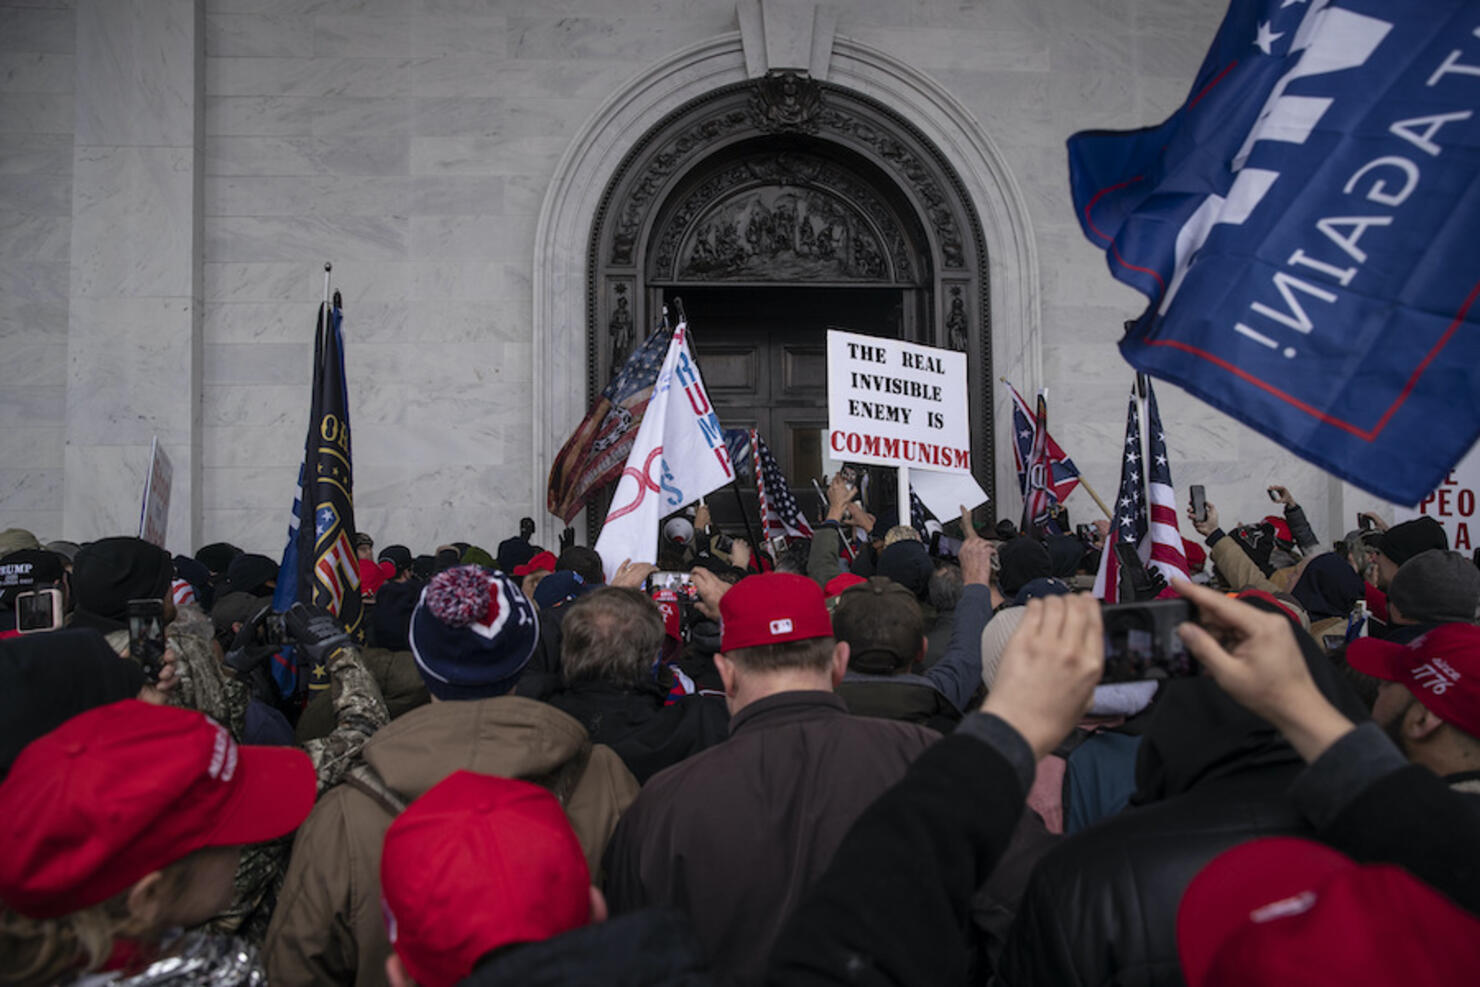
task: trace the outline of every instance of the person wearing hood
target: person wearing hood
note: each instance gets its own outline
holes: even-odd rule
[[[1327,637],[1345,639],[1347,621],[1355,605],[1364,598],[1363,581],[1344,558],[1334,553],[1325,553],[1311,559],[1290,593],[1307,613],[1311,622],[1310,636],[1327,651]]]
[[[1212,677],[1199,676],[1163,682],[1136,757],[1136,790],[1130,808],[1068,838],[1041,860],[1031,879],[997,972],[1001,985],[1126,983],[1178,985],[1182,983],[1176,940],[1176,910],[1181,894],[1195,874],[1224,849],[1262,835],[1311,835],[1311,829],[1285,794],[1304,766],[1302,758],[1278,730],[1227,695]],[[1323,695],[1352,720],[1366,719],[1366,709],[1313,641],[1282,615],[1300,644],[1304,662]]]
[[[325,793],[296,837],[288,873],[264,943],[264,959],[274,987],[339,984],[384,985],[390,947],[380,907],[379,868],[381,843],[393,817],[456,769],[538,781],[556,794],[571,818],[592,871],[598,873],[602,853],[621,813],[637,794],[637,784],[616,754],[603,745],[593,745],[581,723],[546,703],[508,694],[539,644],[539,618],[511,578],[476,566],[460,566],[438,573],[426,587],[411,619],[411,651],[434,702],[406,713],[371,737],[344,783]]]

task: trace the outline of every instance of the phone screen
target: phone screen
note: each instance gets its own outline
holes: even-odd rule
[[[165,638],[162,600],[153,599],[149,600],[129,600],[127,606],[130,656],[139,663],[151,682],[157,682],[163,667],[163,657],[165,649]]]
[[[1205,488],[1201,485],[1193,485],[1190,489],[1191,502],[1193,510],[1193,515],[1196,520],[1200,522],[1206,520]]]
[[[44,589],[20,594],[16,597],[16,609],[17,629],[22,632],[54,629],[60,626],[60,591],[53,589]]]
[[[658,571],[652,573],[648,578],[649,591],[666,590],[671,592],[680,600],[697,600],[697,592],[692,583],[692,576],[689,572],[673,571]]]
[[[1196,663],[1175,631],[1179,624],[1192,619],[1192,608],[1185,599],[1174,599],[1121,604],[1106,604],[1101,608],[1104,624],[1105,666],[1101,682],[1115,682],[1184,677],[1196,674]]]

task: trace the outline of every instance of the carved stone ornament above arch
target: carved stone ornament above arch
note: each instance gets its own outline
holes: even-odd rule
[[[620,255],[639,278],[665,253],[666,225],[688,199],[680,185],[707,158],[722,152],[735,161],[737,144],[764,134],[780,135],[804,153],[823,136],[833,148],[855,151],[861,163],[853,177],[886,195],[882,203],[907,221],[897,231],[906,242],[923,235],[939,289],[972,284],[976,269],[986,272],[979,299],[958,292],[937,298],[935,333],[946,334],[945,318],[961,300],[973,338],[989,323],[985,359],[992,369],[1032,388],[1040,378],[1037,252],[1023,197],[998,149],[967,110],[939,84],[888,53],[840,36],[833,39],[824,85],[802,76],[772,75],[756,86],[739,31],[696,44],[648,67],[609,98],[573,140],[552,175],[537,227],[533,263],[534,505],[545,502],[545,470],[585,413],[590,359],[586,327],[602,310],[589,272],[602,223],[616,234],[606,239],[608,270]],[[700,223],[741,202],[721,196],[693,214],[672,241],[670,263],[675,274],[691,261]],[[894,258],[890,229],[855,198],[830,192],[834,208],[848,206],[857,228],[873,232],[881,257]],[[685,124],[700,128],[692,141],[648,146],[657,131],[682,108]],[[967,199],[980,220],[977,234],[951,228],[951,198]],[[888,202],[888,183],[870,181],[868,162],[884,162],[909,203]],[[1009,448],[1007,403],[992,397],[994,447]],[[995,488],[1005,493],[1014,487],[1011,457],[995,457]],[[758,183],[749,192],[774,213],[776,183]],[[638,331],[646,331],[648,318],[636,294],[626,294]],[[915,282],[925,273],[893,265],[886,277]],[[555,520],[539,511],[544,541],[554,541]],[[925,216],[924,230],[906,228],[909,215]],[[606,207],[628,208],[618,217],[602,216]],[[938,163],[920,154],[921,147],[935,148]],[[719,97],[744,91],[737,106]],[[963,331],[958,317],[949,328],[954,339]],[[701,112],[706,99],[717,107],[712,117]],[[658,168],[632,166],[639,156]],[[655,245],[652,259],[642,256],[646,245]],[[653,204],[680,203],[666,212]],[[628,179],[634,184],[610,194]]]

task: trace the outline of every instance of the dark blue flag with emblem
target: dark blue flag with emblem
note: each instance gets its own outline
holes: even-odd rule
[[[1180,386],[1333,473],[1380,496],[1412,505],[1433,489],[1480,435],[1480,334],[1473,305],[1480,287],[1473,246],[1480,236],[1480,115],[1480,14],[1471,0],[1233,0],[1184,105],[1163,124],[1134,133],[1086,132],[1069,139],[1071,181],[1077,217],[1087,238],[1104,249],[1113,275],[1147,295],[1152,303],[1119,344],[1131,365]]]
[[[363,640],[363,612],[357,556],[351,541],[354,533],[352,452],[342,333],[342,312],[337,304],[326,312],[321,310],[316,336],[310,420],[305,445],[305,458],[300,473],[297,526],[285,555],[283,570],[290,583],[286,590],[281,579],[274,599],[275,609],[284,609],[294,601],[328,609],[355,638]],[[308,668],[307,688],[311,692],[329,688],[328,669],[318,665]]]

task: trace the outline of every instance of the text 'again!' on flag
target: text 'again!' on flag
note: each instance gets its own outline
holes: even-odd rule
[[[1113,276],[1147,294],[1151,304],[1119,345],[1132,366],[1177,384],[1334,474],[1387,499],[1413,505],[1435,487],[1480,436],[1480,268],[1474,249],[1480,228],[1480,11],[1472,0],[1233,0],[1183,106],[1162,125],[1131,133],[1084,132],[1068,144],[1074,205],[1085,236],[1104,250]]]

